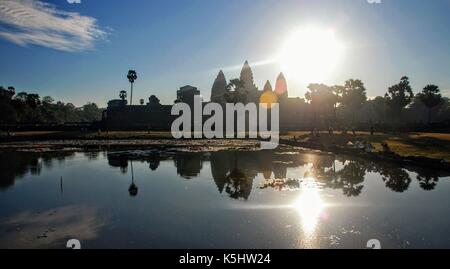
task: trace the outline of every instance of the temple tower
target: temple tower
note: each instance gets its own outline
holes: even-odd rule
[[[269,80],[268,80],[265,85],[263,91],[264,92],[272,92],[273,90],[272,86]]]
[[[278,96],[280,100],[287,99],[288,97],[288,89],[286,80],[283,73],[280,73],[277,79],[275,87],[275,92]]]
[[[244,88],[247,93],[247,100],[250,104],[250,102],[258,103],[259,101],[259,96],[260,94],[257,87],[254,82],[254,79],[252,70],[248,62],[249,61],[245,61],[244,65],[241,71],[240,78],[240,79],[243,84]]]
[[[217,76],[212,87],[211,94],[211,102],[218,103],[224,103],[225,101],[224,96],[226,92],[227,84],[225,76],[222,70],[221,69]]]

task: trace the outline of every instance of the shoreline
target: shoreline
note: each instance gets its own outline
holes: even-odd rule
[[[14,151],[31,152],[85,151],[96,150],[113,150],[134,149],[147,150],[151,149],[164,150],[173,150],[193,152],[209,152],[230,150],[239,151],[260,151],[260,140],[220,139],[211,140],[203,139],[186,139],[178,140],[171,138],[154,136],[146,139],[129,137],[124,139],[85,138],[59,139],[56,138],[47,140],[41,138],[29,140],[15,139],[8,141],[0,140],[0,152]],[[394,163],[403,166],[413,166],[446,171],[450,171],[450,162],[439,159],[420,156],[401,156],[393,152],[389,153],[375,152],[368,153],[357,149],[335,145],[326,145],[319,143],[295,141],[296,140],[282,138],[280,141],[280,148],[294,149],[300,151],[312,151],[318,153],[343,155],[375,161]]]

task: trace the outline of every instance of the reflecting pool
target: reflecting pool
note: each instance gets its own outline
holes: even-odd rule
[[[334,248],[365,248],[370,238],[379,240],[383,248],[450,248],[450,173],[414,167],[402,167],[389,163],[381,163],[345,156],[286,149],[272,151],[247,151],[191,152],[164,150],[139,150],[72,152],[0,152],[0,248],[65,248],[68,239],[79,239],[83,248]]]

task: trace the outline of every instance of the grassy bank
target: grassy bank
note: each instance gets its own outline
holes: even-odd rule
[[[294,135],[298,141],[305,142],[313,142],[322,144],[326,146],[335,145],[345,146],[350,142],[354,143],[358,141],[368,141],[374,146],[376,151],[382,151],[382,143],[387,143],[391,150],[401,156],[418,156],[439,159],[443,159],[450,162],[450,134],[434,133],[410,133],[398,135],[375,133],[372,137],[369,133],[361,132],[357,132],[355,135],[351,134],[335,134],[331,135],[327,133],[320,133],[320,137],[312,137],[309,132],[290,132],[282,136],[284,139],[294,139]]]
[[[372,136],[368,133],[362,132],[358,132],[354,135],[350,133],[348,134],[335,134],[331,135],[325,132],[321,133],[319,137],[312,137],[309,132],[290,132],[282,135],[282,139],[295,139],[301,142],[310,142],[319,143],[325,146],[334,145],[346,146],[348,142],[367,141],[371,143],[378,152],[382,149],[381,143],[387,143],[392,151],[402,156],[419,156],[438,159],[443,159],[450,162],[450,134],[434,133],[412,133],[397,135],[376,133]],[[18,141],[34,141],[57,140],[140,140],[163,139],[171,139],[173,135],[169,132],[126,131],[100,132],[55,132],[19,132],[15,133],[11,140],[7,140],[4,133],[1,140],[3,144]]]

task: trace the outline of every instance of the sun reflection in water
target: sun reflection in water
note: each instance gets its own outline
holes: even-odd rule
[[[300,247],[313,248],[316,242],[318,232],[317,230],[319,222],[326,219],[326,215],[324,211],[326,207],[326,203],[322,199],[320,195],[320,187],[314,179],[307,179],[298,198],[293,204],[292,206],[298,213],[300,217],[301,224],[303,236],[301,242]]]

